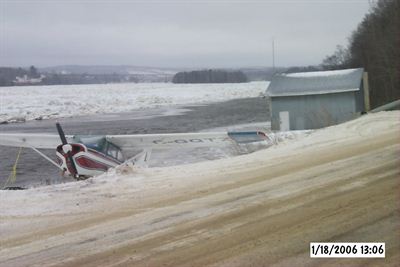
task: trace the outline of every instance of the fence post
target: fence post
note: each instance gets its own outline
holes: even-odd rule
[[[370,104],[369,89],[368,76],[368,72],[364,72],[363,75],[363,81],[364,99],[364,106],[365,112],[371,111],[370,110]]]

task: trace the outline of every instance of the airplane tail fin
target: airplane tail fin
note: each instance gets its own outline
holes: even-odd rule
[[[266,133],[259,131],[249,131],[245,132],[229,132],[227,133],[229,137],[237,143],[239,144],[243,144],[256,142],[265,141],[271,142],[272,141],[270,137]]]

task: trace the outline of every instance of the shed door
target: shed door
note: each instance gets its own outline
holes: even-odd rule
[[[289,116],[289,112],[287,111],[281,111],[280,113],[279,111],[280,125],[280,131],[289,131],[290,129]]]

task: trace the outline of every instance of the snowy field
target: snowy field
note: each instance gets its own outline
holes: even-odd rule
[[[84,85],[31,86],[15,87],[0,87],[0,122],[14,122],[32,120],[38,120],[51,118],[70,117],[85,115],[128,112],[133,110],[160,107],[167,107],[180,105],[203,104],[250,97],[256,97],[265,92],[269,82],[252,82],[237,84],[178,84],[166,83],[114,84]]]

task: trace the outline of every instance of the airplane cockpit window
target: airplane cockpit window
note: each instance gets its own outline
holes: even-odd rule
[[[116,159],[121,162],[125,161],[124,160],[124,158],[119,148],[111,143],[108,143],[107,148],[106,154]]]
[[[118,150],[119,149],[115,146],[109,143],[108,145],[107,152],[108,155],[114,158],[117,158]]]
[[[84,136],[76,135],[78,136],[74,136],[73,140],[77,143],[82,143],[86,145],[86,147],[93,149],[97,151],[102,152],[105,150],[106,146],[106,140],[104,136]]]
[[[117,158],[118,161],[123,162],[124,160],[124,156],[123,156],[121,151],[118,151]]]

